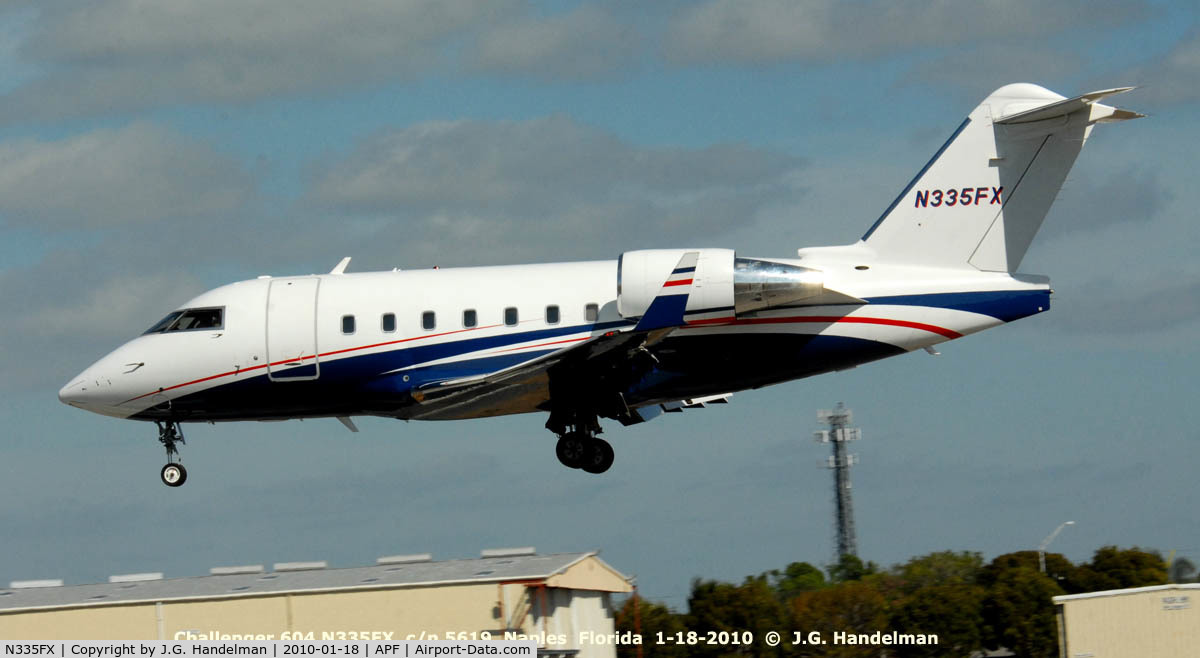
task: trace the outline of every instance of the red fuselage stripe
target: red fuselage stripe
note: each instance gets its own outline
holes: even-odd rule
[[[589,335],[584,337],[561,340],[524,346],[505,349],[492,352],[494,354],[523,350],[552,345],[577,342],[589,339],[593,337]]]
[[[910,328],[937,334],[950,339],[961,338],[962,334],[953,330],[928,324],[894,319],[851,316],[790,316],[792,317],[735,319],[727,318],[702,319],[688,322],[686,326],[728,325],[791,324],[808,323],[831,324],[837,323],[869,324]],[[413,341],[497,327],[502,325],[491,325],[425,335],[321,353],[317,357],[323,357]],[[121,404],[132,402],[148,396],[221,378],[265,368],[267,363],[237,370],[216,374],[154,391],[127,400]],[[589,337],[550,342],[502,350],[497,353],[521,350],[550,345],[582,341]],[[313,359],[313,354],[294,359],[287,359],[270,363],[270,366]],[[688,282],[668,282],[664,285],[680,285]]]
[[[497,324],[412,337],[322,353],[318,355],[306,355],[291,359],[286,359],[274,362],[222,373],[198,379],[150,392],[125,401],[121,404],[135,401],[148,396],[228,376],[235,375],[267,367],[296,362],[301,363],[307,360],[350,352],[397,344],[418,340],[492,328],[502,326]]]
[[[961,338],[962,334],[953,330],[929,324],[884,318],[877,318],[854,316],[793,316],[774,318],[748,318],[744,319],[718,318],[697,320],[688,322],[688,326],[707,325],[746,325],[769,324],[813,323],[828,324],[841,323],[858,324],[869,324],[910,328],[937,334],[952,339]]]

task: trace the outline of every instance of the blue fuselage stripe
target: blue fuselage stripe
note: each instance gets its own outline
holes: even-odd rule
[[[990,316],[1005,322],[1009,322],[1047,310],[1049,306],[1050,291],[1046,289],[1035,290],[941,293],[876,297],[865,299],[871,304],[922,306],[958,310]]]

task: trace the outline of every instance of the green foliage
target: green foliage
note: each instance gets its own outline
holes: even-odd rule
[[[952,585],[973,585],[978,582],[983,568],[983,561],[980,553],[963,551],[964,552],[942,551],[910,559],[906,564],[891,569],[892,573],[899,578],[903,591],[910,593],[926,587]]]
[[[787,627],[787,615],[775,592],[768,584],[766,577],[749,577],[741,586],[713,581],[694,580],[689,601],[689,613],[686,618],[687,629],[703,635],[710,631],[723,632],[752,631],[755,643],[751,646],[733,647],[698,645],[690,648],[689,655],[699,657],[713,657],[731,654],[733,648],[739,656],[772,657],[781,655],[781,649],[767,645],[763,639],[770,630],[779,632]]]
[[[944,551],[927,554],[882,571],[874,564],[846,554],[828,568],[828,579],[813,565],[799,561],[745,580],[741,585],[697,579],[693,583],[686,614],[674,613],[657,603],[627,600],[618,613],[617,632],[641,629],[643,658],[723,658],[731,656],[765,658],[824,656],[879,658],[881,647],[868,645],[790,645],[791,633],[819,632],[828,642],[835,632],[870,634],[879,631],[938,635],[938,645],[888,647],[886,655],[898,658],[970,655],[982,649],[1006,648],[1023,658],[1048,658],[1058,655],[1057,625],[1052,597],[1061,594],[1161,584],[1167,581],[1167,566],[1157,552],[1108,546],[1098,549],[1090,562],[1077,566],[1058,553],[1045,553],[1046,574],[1040,571],[1038,551],[1019,551],[999,556],[984,566],[980,553]],[[694,633],[703,638],[707,632],[753,632],[754,645],[656,645],[657,632],[667,636]],[[1195,566],[1184,557],[1172,563],[1171,575],[1181,581],[1195,572]],[[763,639],[770,630],[781,633],[786,639],[780,647],[768,647]],[[637,658],[637,647],[619,646],[619,658]]]
[[[617,612],[616,619],[616,629],[618,633],[628,632],[641,634],[643,639],[642,652],[643,658],[686,658],[688,654],[687,647],[668,644],[656,644],[659,632],[664,636],[671,636],[688,630],[682,616],[672,612],[664,605],[648,601],[639,597],[629,597]],[[631,645],[617,645],[617,658],[638,658],[638,647]]]
[[[1010,553],[999,556],[981,570],[979,575],[981,584],[989,588],[1000,573],[1005,570],[1020,567],[1028,568],[1036,571],[1040,571],[1038,550],[1028,550]],[[1069,593],[1077,593],[1070,584],[1077,568],[1062,555],[1057,553],[1045,553],[1046,576],[1061,586]]]
[[[831,582],[838,583],[861,580],[865,577],[878,572],[878,566],[872,562],[863,563],[861,559],[851,554],[842,554],[837,563],[828,567]]]
[[[977,585],[966,583],[929,584],[916,588],[909,594],[897,602],[891,614],[889,628],[906,633],[937,634],[939,641],[937,645],[919,646],[898,646],[893,649],[894,655],[900,657],[967,656],[983,647],[983,606],[986,590]]]
[[[1166,565],[1161,555],[1155,551],[1145,551],[1137,547],[1122,550],[1114,546],[1105,546],[1096,551],[1091,562],[1078,566],[1070,580],[1070,590],[1077,592],[1088,592],[1166,584],[1167,580],[1167,572]]]
[[[849,581],[816,591],[805,592],[791,600],[793,628],[803,633],[819,632],[828,643],[835,632],[860,633],[874,633],[888,628],[887,602],[883,595],[869,583],[860,581]],[[841,658],[864,657],[877,658],[880,652],[878,646],[862,645],[841,645],[825,644],[815,646],[811,645],[796,647],[795,654],[799,656],[835,656]]]
[[[803,592],[812,591],[824,588],[827,584],[823,573],[816,567],[806,562],[791,562],[783,572],[773,570],[764,575],[768,577],[772,587],[776,592],[781,601],[787,601]]]
[[[985,647],[993,648],[1006,647],[1022,658],[1052,658],[1058,655],[1056,618],[1052,597],[1063,594],[1063,589],[1053,580],[1035,567],[1024,566],[1006,567],[998,557],[992,564],[991,581],[983,605],[984,626],[983,631]]]

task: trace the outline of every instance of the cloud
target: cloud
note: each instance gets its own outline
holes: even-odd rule
[[[1099,169],[1099,165],[1079,165],[1081,170],[1070,178],[1058,197],[1070,212],[1054,213],[1041,229],[1040,237],[1054,238],[1080,231],[1094,232],[1119,223],[1137,223],[1146,224],[1162,214],[1174,197],[1171,186],[1163,182],[1161,170],[1127,166],[1098,177],[1087,170]]]
[[[448,2],[437,0],[369,0],[352,3],[333,3],[322,0],[190,0],[162,3],[139,0],[113,0],[101,3],[51,5],[44,7],[23,52],[46,72],[8,94],[0,118],[11,120],[87,115],[194,102],[243,102],[281,94],[352,87],[382,80],[424,75],[444,65],[449,42],[498,19],[517,7],[515,0]]]
[[[1176,280],[1147,282],[1141,288],[1131,289],[1131,281],[1107,281],[1097,282],[1073,292],[1066,305],[1068,310],[1055,316],[1054,325],[1065,333],[1114,337],[1125,339],[1134,338],[1145,343],[1148,336],[1159,336],[1165,332],[1196,325],[1200,320],[1200,278],[1183,276]],[[1184,346],[1171,347],[1172,351],[1188,350],[1194,346],[1194,331],[1188,333]],[[1152,344],[1172,346],[1159,340]]]
[[[191,218],[226,213],[243,206],[254,196],[255,183],[232,158],[218,153],[210,147],[153,124],[137,123],[119,129],[101,130],[56,141],[26,139],[0,143],[0,216],[5,224],[55,230],[100,228],[148,223],[167,218]]]
[[[1139,100],[1149,104],[1158,104],[1167,105],[1190,101],[1200,98],[1200,28],[1193,30],[1174,45],[1166,54],[1123,74],[1130,84],[1144,86],[1139,92]]]
[[[528,15],[487,29],[465,57],[465,67],[478,72],[524,75],[550,80],[605,78],[635,68],[644,48],[643,37],[632,22],[623,21],[604,9],[596,6],[584,5],[566,14],[547,16]]]
[[[353,224],[382,241],[449,255],[456,261],[512,262],[519,259],[550,260],[583,257],[610,258],[630,246],[709,243],[712,236],[753,223],[760,212],[800,195],[798,176],[803,163],[794,157],[739,145],[717,145],[699,149],[639,147],[563,116],[521,121],[474,121],[430,122],[382,133],[362,141],[343,159],[314,169],[310,209],[353,218]]]
[[[0,341],[6,356],[0,371],[0,391],[55,390],[106,352],[148,327],[157,319],[203,289],[203,285],[190,272],[180,269],[154,270],[150,276],[125,261],[114,261],[95,249],[71,249],[53,253],[35,267],[0,271],[0,306],[21,310],[0,324]]]
[[[665,57],[678,64],[766,64],[792,60],[829,61],[841,58],[869,57],[927,47],[936,47],[1000,37],[1045,35],[1086,25],[1113,25],[1143,13],[1142,3],[1090,2],[1079,0],[1051,3],[1028,0],[986,0],[968,3],[934,0],[840,2],[836,0],[714,0],[683,10],[674,19],[665,36]]]
[[[1016,47],[1017,39],[1005,42],[963,47],[945,55],[914,65],[900,84],[921,84],[943,90],[947,88],[955,90],[969,101],[980,101],[1001,84],[1016,82],[1030,82],[1040,84],[1066,79],[1084,69],[1086,60],[1075,51],[1044,46],[1037,39]],[[1069,95],[1072,90],[1061,90]]]

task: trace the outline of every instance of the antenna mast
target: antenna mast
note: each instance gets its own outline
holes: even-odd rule
[[[852,420],[852,412],[840,402],[834,410],[818,410],[818,420],[828,425],[829,429],[815,432],[814,439],[820,443],[832,443],[833,452],[824,466],[834,471],[834,484],[836,509],[835,524],[837,551],[837,559],[844,555],[852,555],[857,557],[857,548],[853,509],[850,467],[859,461],[856,455],[847,454],[846,442],[861,439],[861,429],[849,427]]]

